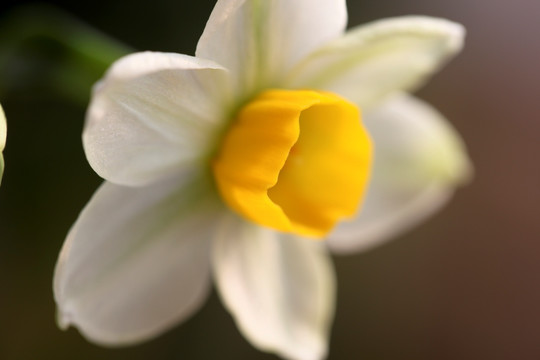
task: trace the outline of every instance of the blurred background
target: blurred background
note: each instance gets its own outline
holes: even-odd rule
[[[536,0],[376,0],[349,1],[350,27],[379,18],[409,14],[422,14],[448,18],[466,25],[468,32],[465,51],[417,93],[447,116],[465,139],[477,172],[473,183],[459,190],[451,204],[423,225],[389,243],[363,254],[335,258],[339,284],[337,312],[332,334],[329,359],[439,359],[540,359],[540,224],[539,218],[540,150],[540,2]],[[193,53],[215,0],[131,2],[115,0],[84,2],[48,1],[73,17],[69,26],[60,21],[50,28],[50,12],[41,6],[30,17],[22,2],[3,1],[0,10],[0,100],[8,120],[8,139],[5,153],[6,169],[0,195],[0,359],[277,359],[252,348],[242,337],[214,293],[203,310],[181,326],[148,343],[124,349],[103,349],[87,342],[73,328],[64,333],[57,328],[51,284],[54,265],[66,233],[101,180],[87,164],[80,139],[90,88],[111,61],[132,49]],[[59,32],[65,40],[54,40]],[[103,50],[103,43],[113,44]]]

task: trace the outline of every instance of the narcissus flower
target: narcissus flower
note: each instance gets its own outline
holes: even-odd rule
[[[4,113],[2,108],[0,105],[0,184],[3,175],[4,167],[4,162],[3,155],[2,153],[5,147],[6,142],[7,130],[6,121]]]
[[[58,260],[53,284],[60,327],[76,326],[89,341],[110,346],[138,343],[156,336],[191,316],[205,301],[213,278],[222,300],[246,338],[257,348],[291,359],[324,359],[334,310],[335,282],[329,251],[350,252],[368,248],[403,231],[440,208],[469,173],[469,164],[462,142],[443,117],[425,103],[405,93],[417,87],[462,47],[463,27],[449,21],[425,17],[404,17],[379,21],[344,32],[347,17],[345,0],[218,0],[193,56],[148,52],[132,54],[116,62],[94,89],[83,136],[86,155],[93,169],[106,180],[87,205],[69,233]]]

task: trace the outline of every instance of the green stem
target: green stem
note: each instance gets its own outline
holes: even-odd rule
[[[24,89],[42,81],[46,82],[45,89],[51,87],[72,100],[85,105],[88,101],[91,87],[103,74],[113,61],[133,51],[131,48],[86,25],[64,12],[46,5],[33,5],[17,9],[4,18],[0,26],[0,94],[18,88]]]

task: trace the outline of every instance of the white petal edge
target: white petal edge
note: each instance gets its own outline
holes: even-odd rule
[[[395,91],[411,91],[424,83],[429,76],[435,72],[453,56],[462,49],[465,31],[462,25],[443,19],[419,16],[407,16],[380,20],[351,29],[342,37],[329,43],[313,53],[292,70],[286,83],[292,88],[318,88],[336,92],[358,104],[364,111],[373,106]]]
[[[240,95],[248,96],[264,87],[278,86],[280,78],[296,63],[309,53],[326,42],[335,38],[343,33],[347,20],[346,0],[219,0],[216,4],[197,46],[196,56],[213,60],[228,68],[236,82],[236,88]]]
[[[225,69],[213,62],[179,54],[145,52],[128,55],[114,63],[103,80],[96,84],[87,114],[83,138],[84,147],[89,163],[96,172],[107,181],[121,185],[136,186],[146,185],[197,165],[215,144],[215,138],[223,126],[228,90],[228,75]]]
[[[225,219],[214,243],[213,256],[213,268],[216,285],[223,302],[234,318],[241,332],[253,345],[261,350],[275,353],[284,358],[294,360],[318,360],[326,357],[329,332],[334,313],[335,289],[334,270],[329,256],[323,244],[315,241],[282,234],[246,222],[233,215]]]
[[[375,158],[372,176],[363,206],[356,219],[342,223],[330,234],[328,243],[331,250],[336,253],[348,253],[368,250],[395,237],[421,223],[442,208],[452,196],[457,186],[470,180],[472,176],[472,167],[463,141],[447,120],[430,105],[409,95],[401,94],[391,98],[380,107],[365,116],[365,124],[372,137],[375,147]]]
[[[141,342],[156,336],[189,317],[202,305],[210,289],[210,239],[216,222],[217,210],[214,199],[204,198],[204,187],[175,178],[166,182],[150,186],[133,188],[120,186],[105,182],[96,192],[70,231],[61,251],[55,270],[54,283],[54,294],[57,305],[59,326],[64,329],[72,324],[90,341],[105,346],[121,346]]]
[[[7,131],[6,120],[4,112],[2,107],[0,104],[0,152],[4,150],[6,142]]]
[[[378,211],[379,218],[373,216],[369,219],[364,219],[361,213],[357,221],[344,222],[337,227],[328,239],[328,246],[334,254],[346,254],[364,252],[383,244],[420,224],[443,207],[451,198],[454,192],[452,188],[430,184],[425,189],[409,199],[393,206],[386,214],[382,209]],[[377,195],[371,195],[373,201],[366,200],[365,208],[371,208],[370,202],[378,202]]]
[[[0,184],[3,175],[4,167],[4,160],[2,152],[4,150],[6,142],[7,132],[7,128],[5,115],[2,107],[0,104]]]

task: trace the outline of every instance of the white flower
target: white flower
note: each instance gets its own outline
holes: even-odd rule
[[[3,155],[2,153],[5,147],[6,141],[7,132],[6,121],[4,113],[2,108],[0,105],[0,183],[2,182],[1,181],[4,169],[4,162]]]
[[[344,32],[347,17],[345,0],[218,0],[198,45],[195,56],[147,52],[130,55],[116,62],[94,90],[83,137],[86,154],[94,170],[106,180],[87,205],[69,233],[57,263],[54,284],[60,327],[76,326],[89,341],[110,346],[131,344],[153,338],[192,315],[204,303],[214,278],[220,296],[246,338],[261,350],[274,352],[287,359],[324,359],[334,310],[335,280],[328,249],[343,252],[362,250],[391,237],[426,218],[447,201],[457,185],[468,177],[469,165],[462,142],[443,117],[427,105],[405,93],[417,87],[462,47],[464,31],[460,25],[444,20],[425,17],[404,17],[379,21]],[[306,160],[315,176],[297,186],[286,182],[285,167],[293,166],[294,142],[308,141],[298,135],[300,118],[312,116],[318,121],[326,110],[332,110],[332,118],[301,133],[315,133],[314,152],[327,133],[340,139]],[[373,140],[375,155],[371,178],[361,214],[341,224],[327,236],[327,243],[304,238],[321,235],[356,210],[369,172],[370,142],[358,121],[357,107],[362,108],[364,124]],[[287,110],[307,101],[297,112],[292,143],[288,131],[273,131]],[[248,191],[239,182],[269,181],[267,175],[284,186],[280,190]],[[288,143],[259,162],[260,152],[269,151],[283,134]],[[266,168],[277,161],[284,168],[268,175]],[[262,179],[250,177],[255,167]],[[275,110],[278,117],[263,117]],[[324,171],[313,165],[320,161]]]

